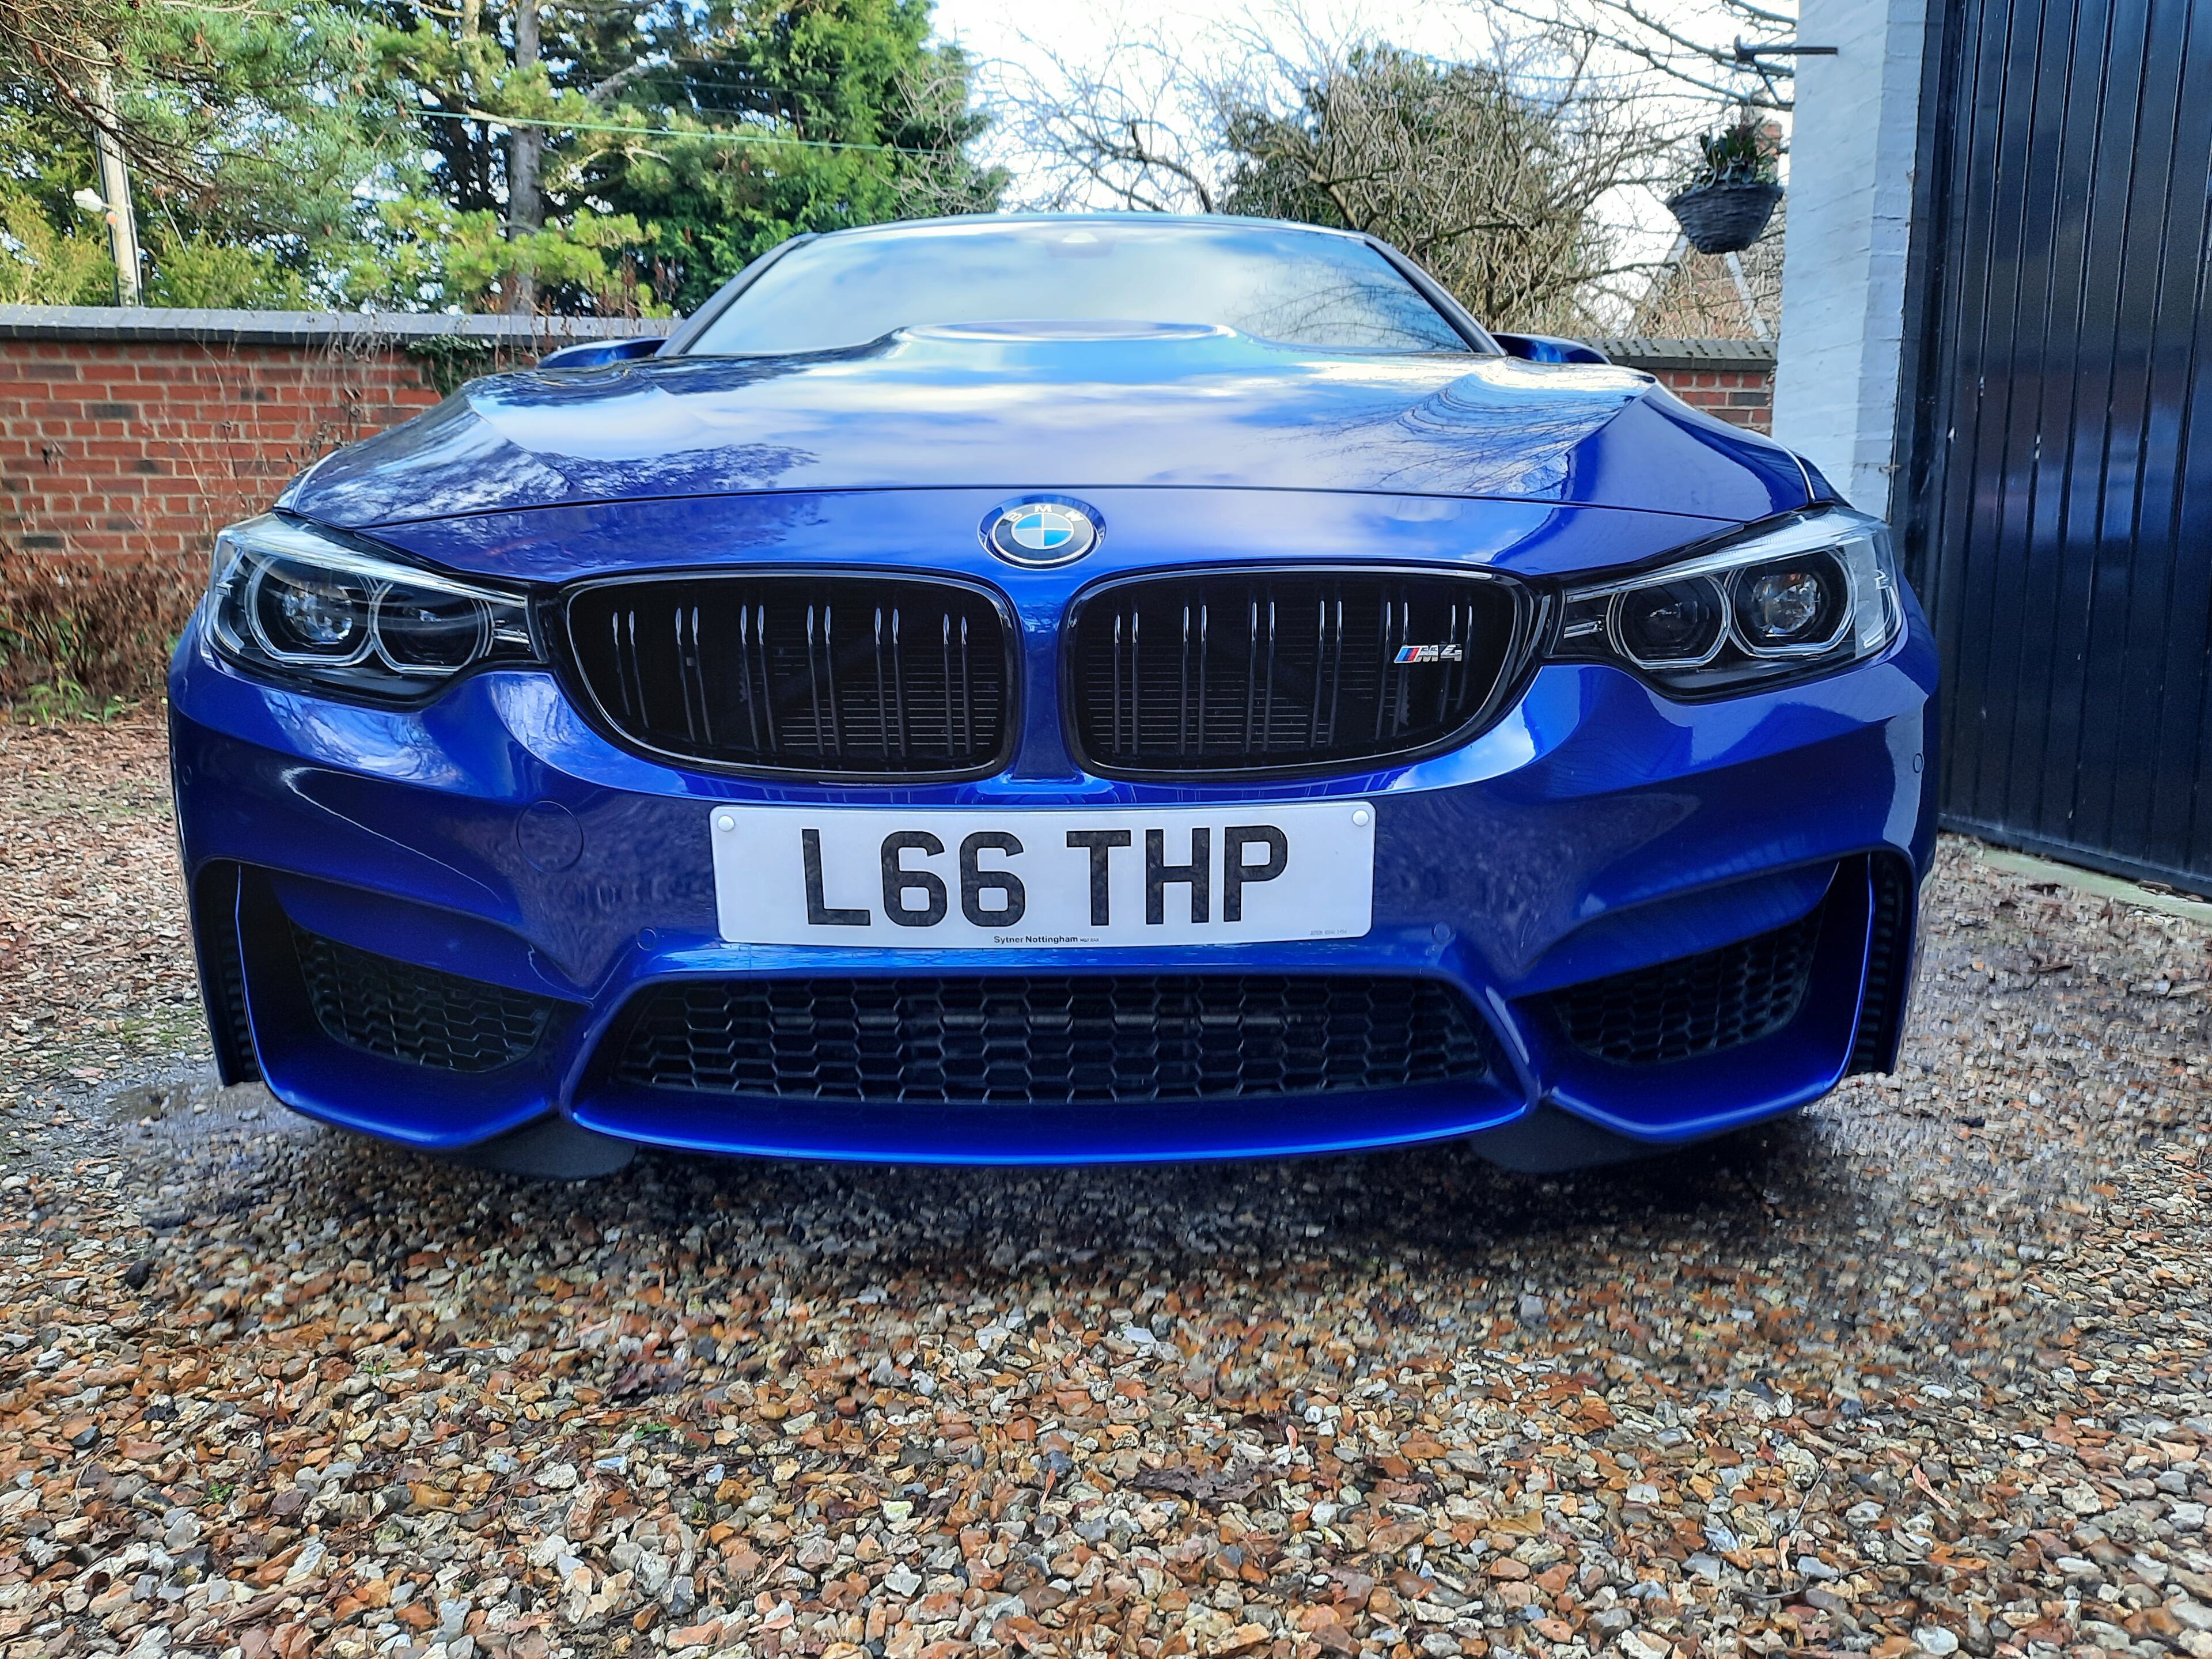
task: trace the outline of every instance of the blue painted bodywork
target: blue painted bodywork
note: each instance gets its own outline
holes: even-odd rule
[[[317,1117],[428,1148],[464,1147],[556,1111],[614,1135],[720,1152],[960,1162],[1155,1159],[1335,1150],[1459,1136],[1553,1105],[1653,1145],[1688,1139],[1802,1106],[1844,1074],[1863,989],[1865,936],[1826,928],[1808,1013],[1779,1036],[1704,1059],[1631,1070],[1568,1051],[1527,1002],[1540,992],[1709,949],[1803,916],[1869,852],[1931,858],[1935,650],[1919,611],[1880,659],[1805,684],[1698,703],[1675,701],[1609,665],[1547,664],[1503,719],[1462,746],[1403,766],[1268,785],[1108,781],[1069,758],[1060,701],[1060,619],[1082,589],[1126,571],[1244,561],[1485,566],[1542,582],[1636,566],[1826,496],[1816,477],[1779,446],[1691,410],[1635,370],[1489,355],[1325,353],[1199,327],[1056,331],[920,329],[852,350],[781,359],[647,358],[479,380],[419,419],[327,458],[285,492],[283,509],[447,570],[547,586],[612,571],[834,566],[953,573],[991,585],[1019,617],[1023,653],[1018,752],[1001,775],[958,785],[836,785],[712,775],[649,760],[599,734],[547,669],[483,669],[417,709],[378,708],[258,681],[215,655],[197,619],[178,647],[170,687],[179,823],[204,938],[216,927],[197,876],[216,864],[250,872],[227,900],[249,911],[243,975],[258,1064],[280,1098]],[[1194,969],[1433,974],[1466,989],[1505,1061],[1494,1081],[1370,1095],[1101,1111],[805,1107],[614,1088],[592,1070],[593,1046],[633,993],[692,975]],[[1377,804],[1374,927],[1358,940],[1226,947],[927,953],[730,945],[717,936],[705,802],[1029,807],[1330,798]],[[256,940],[285,921],[368,951],[557,999],[564,1010],[532,1060],[473,1077],[441,1073],[341,1048],[316,1026],[289,963]],[[1078,495],[1112,527],[1097,553],[1058,570],[1014,570],[984,552],[975,526],[1016,491]]]
[[[747,493],[979,488],[991,493],[1139,488],[1367,492],[1599,505],[1742,524],[1803,506],[1811,495],[1804,471],[1786,449],[1681,404],[1645,373],[1607,366],[1537,364],[1502,355],[1331,352],[1267,343],[1213,327],[1164,326],[1024,333],[975,326],[918,328],[847,350],[769,357],[658,357],[594,368],[522,373],[472,383],[422,416],[331,456],[286,492],[283,507],[323,523],[369,528],[487,511]]]

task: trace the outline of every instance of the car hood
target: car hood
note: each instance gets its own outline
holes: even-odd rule
[[[670,357],[587,369],[523,372],[474,381],[422,416],[330,456],[293,484],[279,505],[333,526],[356,528],[527,507],[761,492],[970,487],[1016,490],[1151,487],[1249,488],[1504,498],[1636,508],[1742,523],[1808,504],[1805,472],[1779,445],[1691,410],[1644,373],[1602,365],[1536,365],[1512,357],[1333,352],[1268,344],[1224,329],[1189,326],[1066,329],[1020,325],[915,328],[849,350],[769,357]]]

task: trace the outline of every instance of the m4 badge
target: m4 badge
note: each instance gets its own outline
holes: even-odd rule
[[[1431,664],[1443,662],[1459,662],[1464,659],[1462,647],[1457,643],[1407,645],[1399,648],[1394,659],[1395,665]]]

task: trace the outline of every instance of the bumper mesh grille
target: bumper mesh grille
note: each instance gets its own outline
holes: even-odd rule
[[[1032,1105],[1139,1103],[1371,1091],[1486,1074],[1489,1068],[1475,1014],[1457,991],[1437,981],[1403,977],[1212,975],[711,981],[663,987],[643,995],[617,1042],[610,1072],[617,1082],[649,1088],[813,1101]]]
[[[1809,983],[1823,906],[1785,927],[1705,952],[1565,988],[1550,995],[1549,1005],[1571,1042],[1588,1054],[1625,1066],[1648,1066],[1688,1059],[1753,1042],[1783,1029],[1797,1016]],[[1853,878],[1850,866],[1838,878]]]
[[[1003,759],[1009,731],[1010,636],[997,605],[984,592],[945,581],[834,573],[799,576],[711,575],[605,584],[577,592],[567,608],[572,664],[605,719],[639,747],[688,761],[824,775],[923,777],[988,770]]]
[[[542,1040],[555,1006],[552,1000],[385,957],[295,927],[294,935],[305,990],[319,1024],[332,1040],[349,1047],[404,1062],[459,1073],[489,1072],[526,1057]]]
[[[1472,730],[1497,710],[1517,676],[1534,623],[1534,602],[1515,583],[1449,574],[1255,572],[1150,578],[1116,585],[1083,602],[1074,617],[1069,646],[1076,732],[1085,760],[1095,768],[1129,774],[1256,772],[1352,764],[1419,750]]]

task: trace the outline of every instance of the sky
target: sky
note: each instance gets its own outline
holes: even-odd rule
[[[1174,6],[1117,5],[1108,0],[1077,4],[1074,0],[936,0],[935,15],[939,35],[961,43],[980,57],[1021,58],[1025,53],[1024,38],[1044,40],[1071,55],[1104,46],[1122,21],[1145,21],[1157,16],[1176,30],[1194,34],[1265,11],[1245,0],[1188,0]],[[1445,0],[1313,0],[1298,7],[1302,16],[1327,31],[1364,26],[1399,44],[1420,51],[1448,52],[1462,33],[1472,7]]]

